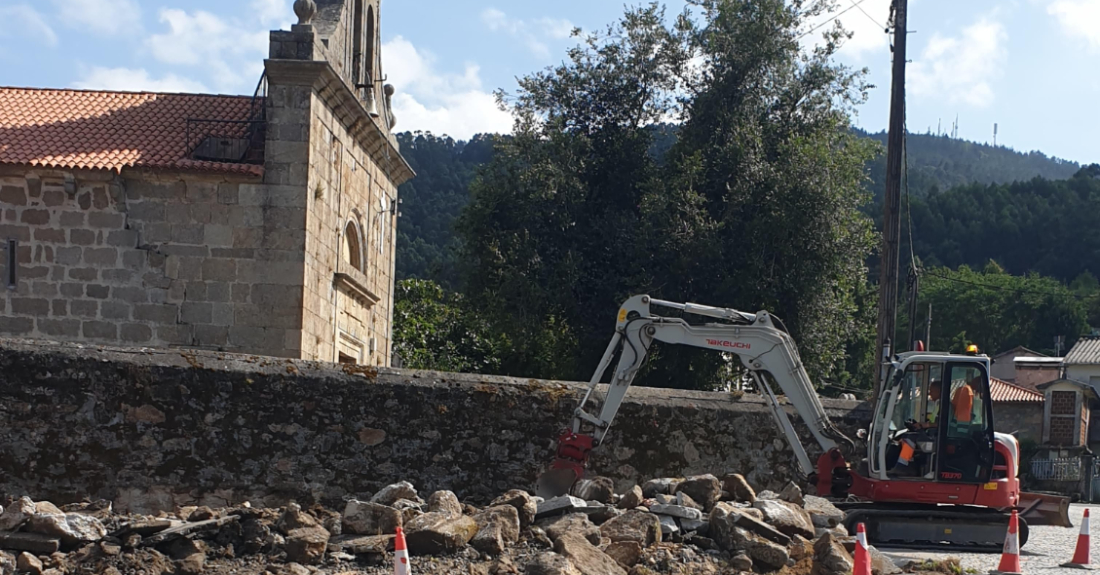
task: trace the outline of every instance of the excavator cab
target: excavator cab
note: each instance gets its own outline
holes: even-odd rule
[[[890,372],[889,384],[880,399],[868,447],[871,476],[878,479],[984,484],[992,478],[995,459],[993,416],[989,387],[989,359],[981,356],[965,356],[916,352],[902,355]]]

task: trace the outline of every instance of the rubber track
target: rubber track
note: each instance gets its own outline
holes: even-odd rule
[[[1011,514],[988,509],[975,509],[971,511],[941,511],[933,508],[915,509],[887,509],[876,507],[845,506],[846,516],[844,524],[850,533],[855,533],[857,524],[861,522],[867,524],[869,534],[873,533],[872,524],[878,518],[902,519],[909,518],[923,522],[930,518],[934,519],[936,523],[958,529],[968,525],[1001,525],[1007,528]],[[900,548],[930,550],[941,550],[951,552],[1002,552],[1004,541],[986,544],[973,544],[945,543],[936,541],[914,542],[875,541],[871,538],[870,544],[887,548]],[[1028,540],[1029,529],[1025,521],[1019,517],[1019,542],[1021,549]]]

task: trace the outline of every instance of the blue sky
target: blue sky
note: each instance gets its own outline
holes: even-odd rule
[[[909,129],[916,132],[935,131],[939,122],[947,132],[958,115],[960,138],[992,141],[994,122],[999,125],[998,143],[1023,151],[1033,150],[1079,162],[1100,162],[1100,0],[910,0]],[[251,94],[260,75],[269,30],[288,27],[294,20],[290,0],[0,0],[0,85]],[[495,88],[515,89],[515,78],[560,61],[573,41],[567,34],[574,25],[589,30],[602,27],[621,14],[624,2],[604,0],[542,2],[487,0],[384,0],[381,11],[384,71],[397,89],[395,100],[399,129],[424,130],[466,139],[476,132],[510,130],[510,118],[496,109],[491,94]],[[855,120],[859,126],[874,132],[885,128],[888,116],[890,52],[880,25],[887,19],[889,0],[861,0],[859,8],[847,11],[839,20],[857,35],[842,51],[843,62],[868,69],[876,89]],[[670,13],[682,8],[684,0],[670,0]],[[835,0],[841,10],[857,0]]]

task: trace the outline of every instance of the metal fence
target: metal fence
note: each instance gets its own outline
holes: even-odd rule
[[[1036,459],[1031,461],[1031,476],[1033,480],[1050,481],[1078,481],[1082,478],[1083,463],[1081,458],[1064,458],[1060,459]]]

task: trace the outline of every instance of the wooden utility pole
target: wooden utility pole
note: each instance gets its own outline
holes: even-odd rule
[[[883,353],[886,346],[891,345],[891,356],[898,345],[895,340],[896,326],[900,231],[900,200],[905,121],[905,89],[907,22],[907,0],[894,0],[893,76],[888,141],[888,149],[884,211],[879,295],[876,355],[879,368],[875,375],[874,398],[875,406],[883,386],[885,373],[882,367]]]

